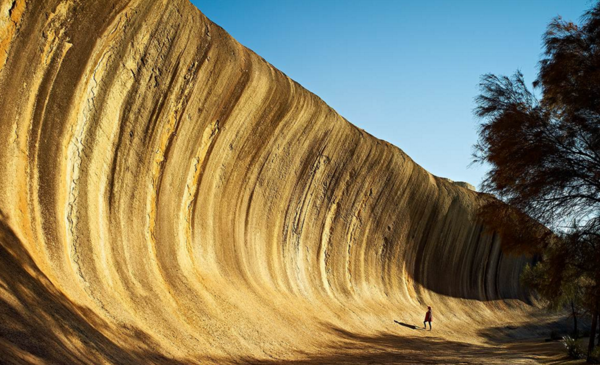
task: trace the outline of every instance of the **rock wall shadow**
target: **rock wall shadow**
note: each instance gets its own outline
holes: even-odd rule
[[[478,331],[478,335],[485,339],[486,342],[492,344],[500,341],[515,340],[526,338],[550,338],[550,335],[553,331],[562,336],[570,334],[573,330],[573,322],[572,318],[565,315],[558,314],[553,318],[548,319],[546,312],[540,311],[539,316],[532,318],[526,325],[518,326],[508,324],[505,326],[500,326],[484,328]],[[590,322],[584,317],[578,319],[579,330],[584,331],[589,330]]]
[[[533,260],[522,255],[513,255],[505,253],[501,247],[501,240],[495,232],[487,232],[483,224],[474,222],[464,223],[461,219],[470,214],[458,199],[454,199],[447,214],[440,212],[435,204],[429,217],[425,222],[424,233],[411,248],[407,260],[410,278],[427,290],[449,297],[482,301],[509,300],[516,299],[528,304],[532,303],[530,290],[520,284],[520,275],[526,264]],[[449,228],[460,227],[471,233],[460,238],[455,231]]]
[[[125,346],[106,336],[115,329],[89,309],[75,304],[53,286],[36,265],[0,212],[0,364],[30,364],[36,362],[52,364],[92,364],[108,362],[122,364],[182,364],[189,363],[168,358],[152,349],[156,344],[149,335],[138,329],[130,327],[119,329],[123,338],[130,339]]]

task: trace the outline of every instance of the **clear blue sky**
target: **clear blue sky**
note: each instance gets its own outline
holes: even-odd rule
[[[508,0],[498,1],[476,0],[396,0],[191,0],[204,14],[227,31],[236,39],[321,98],[352,123],[372,134],[401,148],[417,162],[433,174],[479,186],[487,168],[479,165],[468,167],[477,137],[477,121],[472,114],[480,76],[486,73],[510,75],[520,68],[529,84],[534,80],[542,50],[542,35],[551,19],[559,15],[565,19],[579,22],[580,16],[594,4],[589,0]]]

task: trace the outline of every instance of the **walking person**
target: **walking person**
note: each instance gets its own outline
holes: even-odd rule
[[[432,318],[432,313],[431,306],[428,306],[428,310],[426,313],[424,323],[424,329],[426,329],[426,323],[429,322],[430,332],[432,328],[431,326]]]

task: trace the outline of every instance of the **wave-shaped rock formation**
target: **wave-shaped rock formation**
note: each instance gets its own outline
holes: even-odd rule
[[[463,335],[474,339],[480,326],[516,321],[527,314],[526,295],[517,280],[526,259],[503,255],[498,237],[481,225],[474,215],[481,198],[478,193],[429,174],[399,149],[354,127],[321,100],[236,41],[185,0],[153,1],[0,0],[0,237],[1,247],[0,284],[0,353],[8,363],[191,363],[304,359],[355,338],[401,332],[392,319],[420,322],[427,305],[433,305],[436,335],[451,337],[468,322]]]

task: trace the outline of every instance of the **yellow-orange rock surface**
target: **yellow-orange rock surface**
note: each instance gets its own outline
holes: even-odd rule
[[[363,362],[397,363],[453,362],[525,361],[526,357],[507,355],[511,345],[488,345],[493,332],[526,323],[534,310],[517,279],[527,259],[503,255],[498,236],[486,231],[475,216],[480,194],[429,174],[399,149],[354,127],[321,100],[236,41],[185,0],[154,1],[118,0],[0,0],[0,357],[5,363],[181,364],[196,363]],[[409,330],[392,321],[421,325],[427,304],[433,306],[433,332]]]

